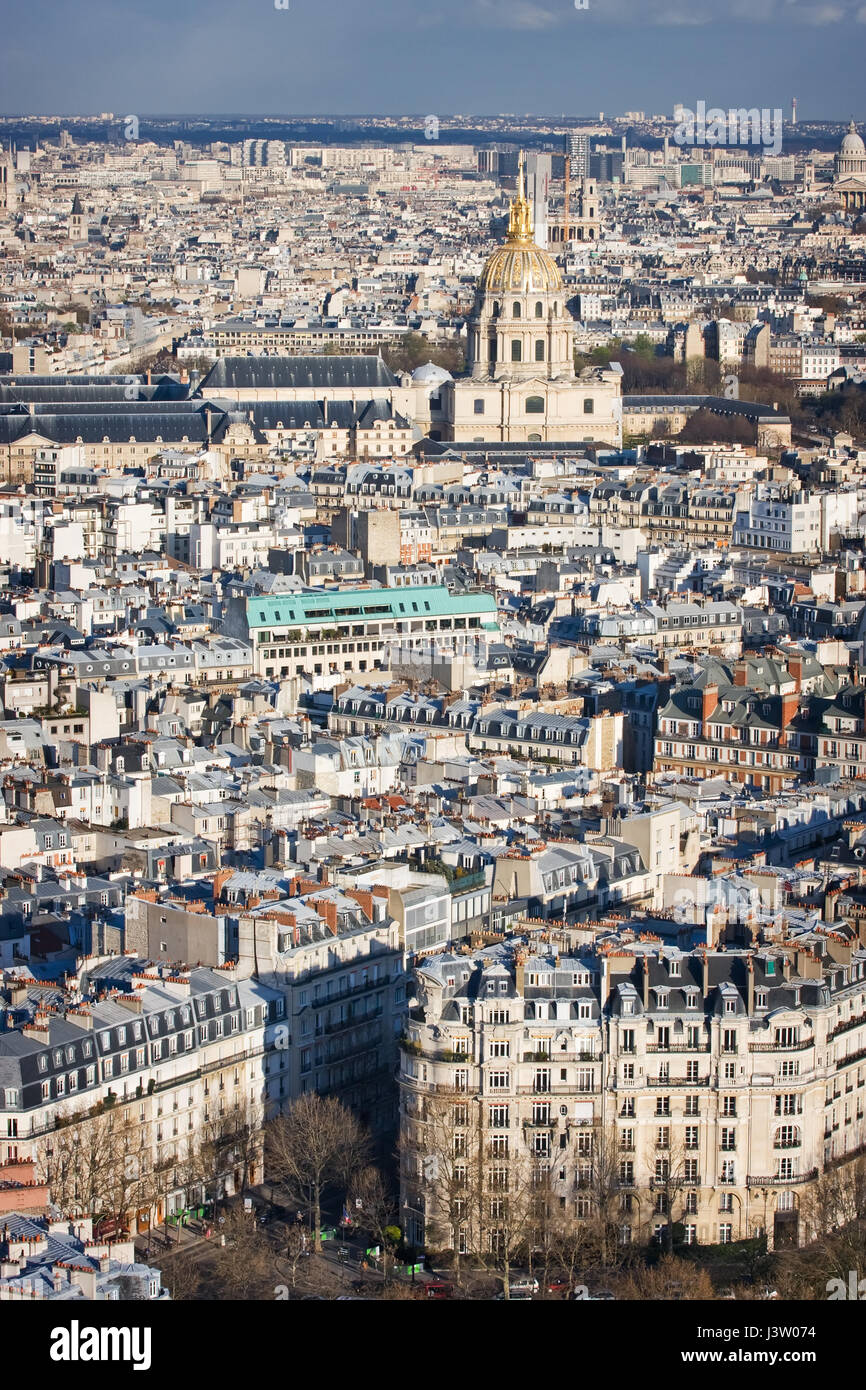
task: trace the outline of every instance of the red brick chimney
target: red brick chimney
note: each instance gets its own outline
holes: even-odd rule
[[[802,688],[802,680],[805,661],[802,656],[790,657],[788,663],[788,670],[789,674],[795,683],[795,690],[799,693]]]
[[[782,695],[781,720],[781,726],[782,730],[786,730],[797,713],[799,705],[799,693],[795,691]]]
[[[747,665],[745,660],[739,660],[734,664],[733,681],[734,686],[745,687],[747,684]]]
[[[718,704],[718,696],[719,692],[717,684],[710,684],[705,686],[703,690],[702,709],[702,722],[705,724],[714,712]]]

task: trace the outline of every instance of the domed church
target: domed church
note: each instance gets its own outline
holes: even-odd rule
[[[562,275],[554,259],[533,241],[531,205],[525,194],[524,162],[521,154],[516,197],[512,200],[506,242],[489,256],[478,282],[473,310],[468,322],[467,377],[442,384],[442,438],[458,441],[588,441],[622,444],[620,369],[587,368],[577,377],[574,364],[574,321],[568,309]]]
[[[834,190],[840,197],[846,212],[853,213],[866,209],[866,146],[852,119],[834,161],[834,171],[835,175]]]

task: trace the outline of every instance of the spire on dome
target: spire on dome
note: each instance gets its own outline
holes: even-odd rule
[[[525,192],[525,176],[524,155],[522,150],[519,156],[517,191],[516,196],[511,202],[507,242],[533,243],[531,208]]]

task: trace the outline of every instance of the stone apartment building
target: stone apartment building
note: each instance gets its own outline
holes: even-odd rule
[[[787,666],[767,658],[737,661],[732,666],[710,658],[693,685],[674,691],[659,712],[655,743],[654,772],[676,771],[691,777],[723,776],[730,781],[750,785],[773,794],[814,771],[817,738],[815,723],[807,706],[802,707],[802,661],[793,657]]]
[[[263,902],[239,917],[239,970],[251,972],[284,1003],[289,1043],[284,1055],[284,1096],[294,1098],[308,1091],[337,1097],[356,1112],[380,1140],[394,1133],[395,1118],[393,1079],[397,1058],[397,1040],[403,1029],[407,995],[406,958],[399,927],[389,909],[389,888],[345,889],[302,883],[303,894],[278,903]]]
[[[289,1053],[284,1044],[285,997],[261,981],[240,978],[235,967],[212,969],[154,965],[126,955],[107,959],[83,958],[67,995],[58,990],[51,1006],[22,984],[9,993],[7,1017],[15,1026],[0,1034],[0,1161],[35,1161],[38,1173],[52,1182],[59,1134],[66,1125],[111,1114],[121,1128],[134,1125],[140,1144],[136,1177],[140,1198],[129,1220],[141,1231],[204,1195],[202,1177],[193,1173],[194,1160],[204,1142],[228,1115],[243,1116],[252,1130],[279,1107],[286,1090]],[[227,1194],[240,1189],[246,1165],[248,1183],[262,1181],[261,1136],[235,1164],[229,1156],[219,1182]]]
[[[680,950],[628,933],[563,940],[563,954],[518,938],[465,955],[443,955],[425,962],[416,970],[417,1005],[410,1010],[400,1063],[401,1197],[411,1241],[440,1249],[500,1251],[506,1247],[528,1187],[545,1191],[548,1212],[582,1221],[601,1214],[618,1224],[621,1244],[664,1238],[670,1220],[687,1243],[722,1244],[766,1234],[771,1247],[802,1243],[810,1238],[809,1193],[816,1180],[864,1152],[866,1081],[866,951],[848,923],[837,923],[749,950]]]

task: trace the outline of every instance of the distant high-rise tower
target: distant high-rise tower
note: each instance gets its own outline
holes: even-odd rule
[[[566,134],[565,141],[565,152],[570,161],[570,175],[574,178],[589,177],[590,141],[588,134],[572,131]]]
[[[791,124],[796,126],[797,120],[797,98],[793,96],[791,106]]]
[[[15,204],[16,195],[15,186],[15,169],[11,147],[8,156],[0,149],[0,212],[11,211]]]

